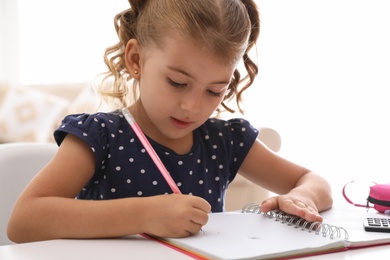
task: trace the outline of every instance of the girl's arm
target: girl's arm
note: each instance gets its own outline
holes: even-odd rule
[[[15,242],[24,242],[62,238],[90,238],[117,237],[140,233],[147,233],[159,236],[169,236],[174,237],[187,236],[193,233],[197,233],[206,222],[208,218],[207,214],[210,210],[210,205],[204,200],[198,197],[183,195],[164,195],[142,198],[130,198],[98,201],[88,200],[78,200],[74,199],[79,192],[91,178],[94,172],[95,162],[94,155],[89,146],[80,139],[71,135],[67,135],[52,161],[42,169],[23,191],[16,204],[8,225],[8,237]]]
[[[256,140],[243,163],[240,169],[240,174],[257,184],[267,189],[281,195],[267,199],[262,203],[261,210],[264,212],[277,208],[288,213],[302,217],[309,221],[322,221],[322,217],[317,213],[330,208],[332,204],[331,189],[329,184],[325,179],[303,167],[282,158],[271,151],[267,148],[260,141]]]

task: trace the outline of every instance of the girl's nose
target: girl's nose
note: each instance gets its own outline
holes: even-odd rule
[[[201,109],[202,104],[201,99],[202,101],[202,95],[197,93],[195,93],[191,92],[193,93],[188,93],[188,95],[183,96],[182,100],[181,101],[181,109],[184,111],[194,114],[198,113]]]

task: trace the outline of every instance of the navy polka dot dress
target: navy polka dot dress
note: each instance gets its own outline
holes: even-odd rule
[[[88,143],[95,155],[96,161],[95,172],[92,178],[76,197],[80,199],[104,200],[129,197],[142,197],[172,193],[171,189],[151,159],[134,132],[120,111],[115,111],[110,113],[80,114],[66,116],[59,128],[54,133],[55,141],[60,145],[67,133],[78,137]],[[194,131],[194,143],[190,152],[183,155],[177,154],[168,148],[148,139],[183,194],[190,194],[202,197],[212,205],[212,212],[220,212],[224,210],[224,202],[225,192],[229,184],[234,178],[239,168],[258,135],[258,131],[244,119],[232,119],[227,121],[218,119],[209,119],[204,124]]]

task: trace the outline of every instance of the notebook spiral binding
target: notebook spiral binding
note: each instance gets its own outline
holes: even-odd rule
[[[332,239],[335,238],[342,238],[344,233],[344,240],[348,241],[348,234],[347,230],[342,227],[340,227],[324,223],[318,222],[309,222],[302,218],[296,217],[298,216],[291,215],[279,210],[272,210],[265,213],[261,213],[261,206],[255,203],[248,203],[242,208],[241,213],[250,213],[261,214],[266,217],[279,221],[283,224],[287,224],[288,226],[292,226],[297,229],[301,229],[303,231],[313,232],[317,235],[321,235],[324,237],[328,237]]]

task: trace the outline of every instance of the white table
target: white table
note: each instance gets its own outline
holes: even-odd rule
[[[0,259],[5,260],[12,259],[45,260],[94,259],[92,260],[123,259],[171,259],[169,260],[193,259],[193,258],[159,243],[139,236],[133,236],[120,239],[104,239],[82,240],[57,240],[0,246]],[[379,259],[383,259],[390,256],[390,245],[379,246],[361,249],[357,249],[341,252],[303,258],[308,260],[331,259],[352,259],[356,260]]]
[[[167,259],[171,260],[182,259],[193,259],[192,257],[153,240],[151,240],[140,235],[136,235],[122,238],[110,239],[89,239],[81,240],[63,239],[21,244],[17,244],[0,246],[0,260],[6,260],[11,259],[46,260],[91,259],[95,260],[120,259]],[[303,258],[308,260],[329,259],[351,259],[355,260],[380,259],[387,259],[390,255],[390,245],[384,245],[365,248],[351,249],[341,252]],[[361,225],[361,220],[367,213],[365,208],[350,207],[348,211],[342,208],[343,216],[338,218],[341,222],[345,221],[352,224],[352,226]],[[346,226],[342,222],[340,226]]]
[[[86,259],[101,260],[132,259],[170,259],[174,260],[178,259],[194,259],[182,253],[159,243],[138,235],[117,239],[95,239],[77,240],[65,239],[19,244],[8,245],[0,246],[0,260],[14,259],[21,260],[25,259],[32,260],[54,260]]]

